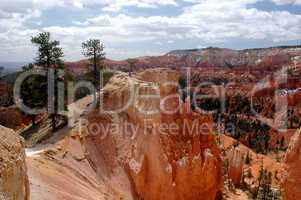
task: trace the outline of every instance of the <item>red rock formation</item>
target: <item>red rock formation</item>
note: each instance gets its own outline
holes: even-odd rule
[[[126,74],[116,74],[104,89],[103,94],[103,108],[114,110],[121,108],[129,103],[127,108],[117,113],[107,113],[96,110],[88,116],[89,123],[88,130],[83,140],[83,145],[86,149],[90,163],[101,178],[106,179],[110,182],[126,173],[131,183],[133,196],[141,199],[150,200],[171,199],[169,200],[199,199],[214,200],[218,191],[222,190],[222,174],[220,152],[215,142],[215,137],[212,132],[213,119],[210,115],[192,113],[189,108],[190,102],[182,105],[179,97],[176,92],[176,85],[179,75],[172,70],[149,70],[137,75],[136,78],[131,78]],[[105,130],[98,127],[107,127],[111,130],[110,134],[104,134]],[[166,84],[171,81],[174,84]],[[132,96],[131,91],[135,91]],[[116,129],[116,124],[120,127]]]
[[[172,69],[180,69],[188,66],[198,68],[228,67],[235,66],[241,66],[244,72],[248,66],[257,67],[261,74],[263,69],[273,70],[278,67],[287,64],[295,56],[300,55],[301,49],[300,47],[280,48],[253,49],[249,49],[238,51],[230,49],[216,48],[210,48],[195,50],[179,50],[173,51],[161,56],[148,56],[137,58],[136,70],[141,70],[162,67],[168,67]],[[82,60],[82,61],[66,63],[66,67],[75,75],[79,75],[86,71],[87,60]],[[109,69],[128,71],[128,63],[126,60],[120,61],[115,61],[107,59],[103,61]]]
[[[27,174],[27,169],[25,163],[25,156],[24,147],[23,143],[17,134],[13,131],[4,127],[0,126],[0,138],[1,136],[0,145],[0,200],[29,200],[29,186]]]
[[[234,148],[234,147],[226,154],[228,154],[229,166],[229,177],[232,181],[235,186],[238,187],[240,186],[242,178],[243,173],[244,161],[244,155],[238,148]]]
[[[266,169],[273,174],[272,181],[272,186],[275,188],[279,188],[280,183],[279,183],[281,178],[283,175],[283,165],[272,158],[266,155],[256,154],[253,150],[242,144],[237,145],[237,140],[225,135],[221,135],[219,139],[221,143],[222,148],[224,149],[226,153],[224,159],[226,159],[231,160],[230,157],[235,157],[240,158],[240,156],[239,157],[235,156],[233,156],[234,151],[233,150],[233,145],[238,146],[234,149],[239,152],[241,152],[236,154],[238,155],[244,155],[245,158],[249,153],[250,163],[251,164],[246,164],[243,159],[243,162],[244,166],[243,166],[245,174],[250,168],[253,178],[249,178],[244,180],[248,183],[256,182],[256,181],[260,175],[260,171],[262,164],[264,169]],[[238,170],[232,167],[234,172],[232,176],[232,180],[240,176],[237,172],[241,170],[240,169]],[[229,165],[233,165],[234,164],[229,163]],[[228,167],[231,168],[230,166]]]
[[[301,166],[301,135],[299,130],[292,138],[288,149],[285,157],[286,171],[286,175],[284,179],[282,184],[283,192],[283,199],[286,200],[292,200],[301,199],[301,170],[300,172]]]

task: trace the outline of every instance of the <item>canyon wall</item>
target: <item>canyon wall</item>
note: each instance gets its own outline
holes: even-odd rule
[[[149,200],[154,199],[175,199],[179,200],[190,199],[199,199],[214,200],[218,192],[222,190],[222,162],[219,149],[216,144],[215,137],[212,130],[213,122],[212,116],[207,114],[198,114],[191,111],[189,98],[184,104],[177,93],[178,73],[167,69],[146,70],[132,78],[123,72],[115,75],[103,90],[101,97],[104,101],[99,105],[104,109],[98,109],[89,114],[87,118],[89,123],[85,132],[82,137],[82,143],[91,166],[98,174],[99,178],[112,183],[116,180],[128,180],[125,184],[117,186],[122,190],[129,185],[133,198]],[[108,112],[108,110],[113,111],[119,110],[119,112]]]
[[[283,199],[286,200],[290,200],[301,199],[301,146],[301,135],[299,130],[292,138],[288,149],[285,157],[286,171],[286,175],[282,184],[283,192]]]
[[[25,154],[23,141],[21,139],[15,132],[9,129],[0,126],[0,138],[1,136],[0,145],[0,200],[29,200],[29,184],[27,174],[27,169],[25,163]]]

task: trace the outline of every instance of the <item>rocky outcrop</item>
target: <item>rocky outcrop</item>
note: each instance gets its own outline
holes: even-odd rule
[[[244,156],[242,152],[238,149],[233,147],[227,154],[228,154],[229,165],[229,169],[228,174],[229,172],[229,177],[232,181],[235,186],[238,187],[240,186],[243,174],[244,160]]]
[[[18,135],[13,131],[4,127],[0,126],[0,138],[1,136],[0,145],[0,200],[29,200],[29,186],[27,174],[27,170],[25,162],[25,156],[24,147],[23,143]]]
[[[30,154],[26,157],[28,169],[28,174],[30,182],[30,200],[105,200],[128,199],[130,198],[124,198],[124,195],[120,196],[119,193],[115,192],[115,187],[112,187],[106,182],[99,180],[96,173],[91,166],[86,158],[84,153],[82,150],[80,142],[76,136],[66,136],[64,140],[59,141],[50,149],[46,149],[42,152],[38,152],[35,154]],[[65,134],[69,135],[68,130]],[[60,134],[64,134],[62,131]]]
[[[301,199],[301,170],[300,172],[301,166],[301,135],[299,130],[292,138],[288,149],[285,157],[286,171],[286,175],[284,179],[282,184],[283,192],[283,196],[284,200],[290,200]]]
[[[215,142],[215,137],[212,131],[213,120],[211,115],[199,114],[191,112],[189,98],[184,104],[177,93],[177,84],[179,75],[173,71],[165,69],[156,69],[143,72],[133,78],[124,73],[120,73],[114,76],[104,89],[102,95],[103,102],[99,105],[103,108],[90,113],[88,117],[89,124],[84,134],[82,143],[86,150],[86,154],[90,163],[101,179],[105,179],[109,182],[116,180],[116,176],[122,177],[125,173],[130,183],[133,197],[148,200],[154,199],[158,200],[163,199],[172,200],[199,199],[214,200],[217,194],[222,188],[222,163],[219,150]]]

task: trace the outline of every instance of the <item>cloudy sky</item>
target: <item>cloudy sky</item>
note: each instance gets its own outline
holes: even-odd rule
[[[174,49],[180,49],[213,46],[233,48],[237,49],[292,44],[301,44],[301,0],[0,0],[0,61],[31,61],[35,56],[36,49],[30,42],[30,37],[42,31],[49,31],[54,39],[60,40],[65,54],[65,60],[73,61],[82,59],[81,50],[81,42],[89,38],[97,38],[104,42],[108,58],[117,59],[148,55],[159,55]]]

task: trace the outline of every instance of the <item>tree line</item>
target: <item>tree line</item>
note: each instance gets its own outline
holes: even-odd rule
[[[27,66],[23,67],[23,71],[33,70],[31,69],[39,68],[47,71],[47,77],[39,75],[33,75],[29,77],[22,83],[21,90],[21,97],[24,104],[31,108],[44,108],[48,103],[47,109],[51,122],[52,132],[56,131],[59,121],[64,119],[63,115],[58,110],[58,95],[57,86],[59,81],[68,81],[68,76],[63,77],[59,74],[59,70],[66,70],[63,59],[64,53],[59,41],[51,39],[51,34],[48,32],[43,32],[31,38],[31,43],[38,47],[37,56],[34,63]],[[89,59],[89,70],[88,75],[97,89],[98,79],[99,81],[99,72],[104,69],[104,62],[105,58],[104,45],[99,39],[90,39],[82,43],[82,54]],[[36,114],[31,114],[32,124],[35,125]],[[51,89],[49,86],[52,82]],[[52,76],[48,75],[52,72]]]

